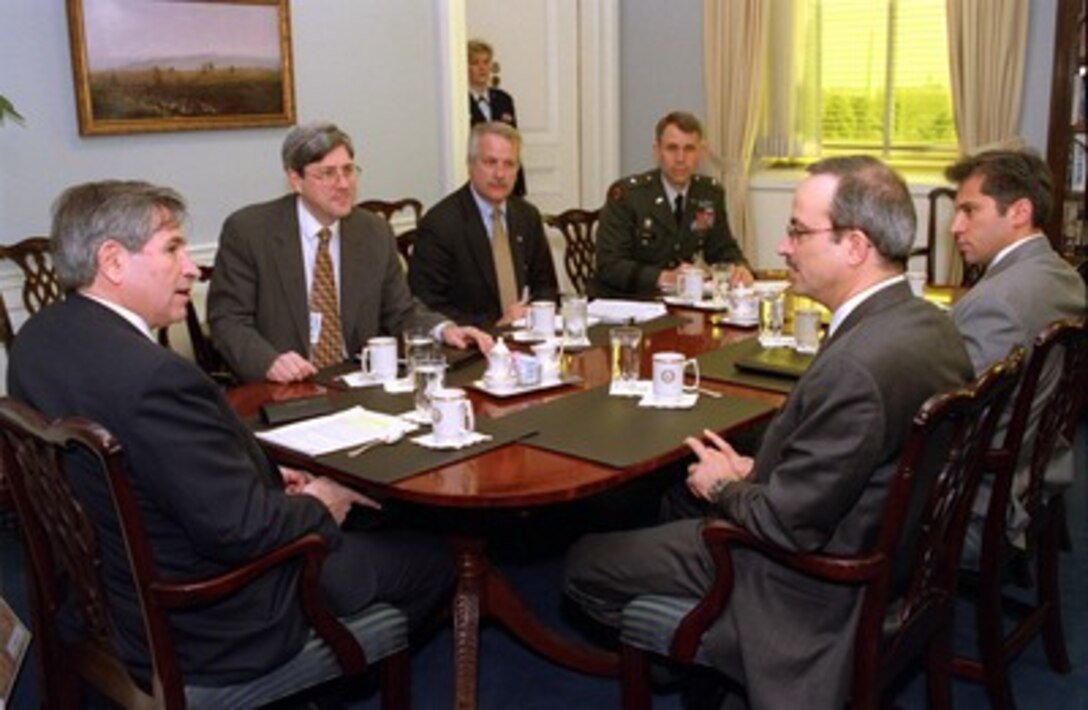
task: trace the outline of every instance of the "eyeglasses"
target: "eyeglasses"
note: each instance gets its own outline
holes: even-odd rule
[[[786,224],[785,231],[788,237],[794,241],[798,241],[803,237],[818,233],[831,232],[837,232],[855,229],[853,226],[846,226],[833,224],[829,227],[819,228],[812,228],[800,226],[792,222]]]
[[[342,177],[345,181],[349,182],[357,178],[361,172],[361,168],[356,164],[352,163],[340,166],[331,166],[315,169],[309,172],[309,176],[321,183],[325,185],[334,185],[338,177]]]

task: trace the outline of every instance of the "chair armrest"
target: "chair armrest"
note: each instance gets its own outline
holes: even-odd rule
[[[320,570],[328,551],[326,541],[318,533],[309,533],[261,557],[215,577],[181,582],[154,581],[150,585],[154,603],[167,610],[197,606],[223,598],[243,587],[269,570],[296,558],[302,558],[303,566],[299,581],[300,600],[306,617],[317,633],[333,650],[345,674],[361,673],[366,667],[367,662],[362,648],[344,625],[325,606],[319,587]]]
[[[709,520],[703,528],[703,539],[715,564],[715,577],[707,593],[680,623],[673,638],[671,654],[676,659],[689,662],[694,658],[704,633],[723,612],[732,590],[733,580],[733,565],[731,548],[735,545],[746,547],[790,569],[814,578],[834,583],[860,585],[873,580],[884,572],[889,562],[882,554],[852,557],[831,556],[787,550],[760,538],[743,528],[722,520]]]

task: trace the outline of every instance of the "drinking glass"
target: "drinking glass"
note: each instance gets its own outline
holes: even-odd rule
[[[431,397],[435,391],[443,387],[446,368],[445,358],[440,356],[433,356],[429,358],[421,358],[417,356],[414,362],[414,367],[412,371],[415,409],[420,417],[430,421],[431,414]]]
[[[781,338],[784,322],[784,293],[780,290],[767,290],[759,292],[760,306],[760,338]]]
[[[561,311],[563,322],[564,338],[569,343],[580,343],[586,340],[588,320],[587,312],[588,308],[588,301],[586,296],[577,294],[567,294],[562,297]]]
[[[609,332],[611,349],[611,377],[613,381],[633,382],[639,379],[640,371],[640,348],[642,333],[639,328],[631,326],[612,327]]]
[[[419,328],[410,328],[403,331],[404,356],[408,376],[412,376],[414,369],[415,360],[428,360],[437,357],[439,352],[437,344],[429,331]]]

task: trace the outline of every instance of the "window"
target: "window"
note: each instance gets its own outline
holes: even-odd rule
[[[952,109],[945,9],[945,0],[795,0],[775,3],[765,121],[760,153],[771,159],[806,160],[824,155],[863,152],[873,154],[898,164],[946,162],[958,152]]]

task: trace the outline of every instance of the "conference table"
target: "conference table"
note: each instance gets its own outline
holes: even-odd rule
[[[312,457],[286,448],[267,446],[276,461],[325,475],[383,501],[392,501],[432,511],[459,521],[449,532],[457,562],[457,582],[452,605],[454,649],[454,708],[476,708],[480,620],[497,621],[531,649],[558,664],[590,675],[617,676],[618,656],[563,636],[541,622],[487,557],[487,518],[494,512],[517,514],[582,501],[615,489],[690,455],[682,437],[710,429],[726,437],[767,420],[784,400],[793,380],[740,373],[732,361],[759,347],[755,329],[726,326],[712,313],[671,306],[667,316],[642,324],[641,374],[649,377],[653,352],[677,351],[700,360],[703,392],[691,410],[649,410],[639,408],[635,399],[608,396],[611,367],[606,324],[590,328],[591,347],[564,354],[565,377],[571,384],[514,397],[497,397],[474,388],[486,364],[481,358],[446,374],[449,386],[466,386],[477,417],[477,429],[491,434],[490,442],[458,451],[429,451],[406,440],[351,458],[344,452]],[[343,369],[320,373],[314,382],[285,385],[266,383],[242,385],[226,393],[233,407],[259,429],[257,414],[262,405],[304,398],[324,398],[336,409],[357,405],[391,413],[411,409],[411,395],[386,395],[380,388],[348,389],[336,377]]]

